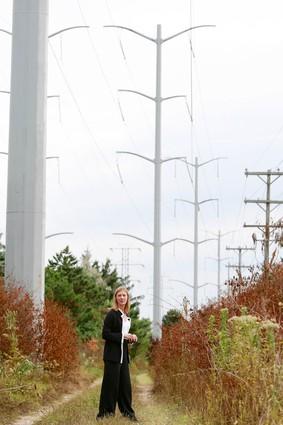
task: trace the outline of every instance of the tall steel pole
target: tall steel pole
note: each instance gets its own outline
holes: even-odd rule
[[[194,308],[197,308],[198,304],[198,291],[199,287],[198,282],[198,247],[199,243],[198,238],[198,216],[199,212],[198,189],[198,170],[199,166],[198,163],[198,159],[196,156],[195,161],[195,188],[194,186],[195,191],[194,196],[195,196],[194,203],[194,277],[193,284],[194,288],[193,297],[193,304]]]
[[[200,207],[203,203],[214,201],[218,202],[218,198],[212,198],[204,200],[199,203],[198,188],[198,169],[203,166],[211,162],[220,160],[221,159],[226,159],[223,157],[218,157],[199,164],[198,159],[196,156],[194,164],[187,161],[182,161],[191,166],[195,168],[194,195],[194,202],[183,199],[175,199],[175,202],[179,201],[188,203],[194,206],[194,242],[187,240],[185,241],[194,244],[194,258],[193,287],[194,291],[193,296],[193,306],[196,310],[198,306],[198,289],[205,285],[199,285],[198,280],[198,249],[199,245],[205,242],[212,240],[216,240],[215,238],[211,238],[199,241],[198,232],[199,234],[198,223],[198,218]],[[179,238],[179,240],[185,240],[180,238]],[[204,284],[207,285],[208,283]]]
[[[222,261],[226,260],[231,257],[225,257],[221,258],[221,239],[222,237],[235,232],[233,231],[228,232],[224,233],[221,233],[221,230],[218,230],[217,234],[216,234],[212,232],[208,232],[210,233],[216,236],[217,236],[217,257],[208,257],[209,259],[218,261],[217,262],[217,285],[216,283],[217,289],[217,295],[218,299],[220,299],[221,293],[221,261]],[[228,279],[229,281],[229,276]]]
[[[218,233],[217,252],[217,294],[218,300],[220,299],[221,291],[221,281],[220,277],[221,269],[221,232],[219,229]]]
[[[160,326],[161,320],[160,313],[160,309],[158,301],[161,296],[161,82],[162,84],[161,75],[161,25],[157,24],[156,51],[156,87],[155,110],[155,148],[154,171],[154,232],[153,253],[154,257],[153,274],[153,334],[160,336]]]
[[[161,311],[159,302],[160,298],[161,276],[161,250],[162,246],[173,241],[179,239],[177,238],[165,242],[161,242],[161,167],[163,163],[173,160],[180,159],[184,159],[184,157],[179,157],[162,159],[161,154],[161,106],[162,102],[176,98],[184,98],[184,95],[171,96],[163,98],[161,95],[161,86],[162,82],[161,77],[161,52],[162,44],[178,36],[198,28],[211,27],[215,25],[201,25],[189,28],[179,32],[162,40],[161,31],[161,25],[157,24],[157,37],[154,39],[136,31],[130,28],[116,25],[110,25],[104,26],[110,28],[119,28],[129,31],[150,41],[156,43],[156,96],[152,97],[134,90],[120,90],[118,91],[135,93],[155,102],[155,155],[154,160],[145,156],[127,151],[121,151],[117,153],[130,154],[146,160],[154,164],[154,237],[153,242],[147,241],[141,238],[125,233],[114,233],[117,235],[128,236],[149,244],[153,247],[154,266],[153,267],[153,320],[153,339],[161,339]]]
[[[13,9],[12,56],[9,142],[8,181],[6,235],[6,265],[5,272],[6,282],[11,281],[28,291],[37,305],[43,303],[44,293],[44,247],[45,225],[45,199],[46,115],[47,89],[47,51],[48,29],[48,0],[14,0]]]

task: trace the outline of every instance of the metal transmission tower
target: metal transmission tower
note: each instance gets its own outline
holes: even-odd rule
[[[13,5],[12,61],[11,80],[9,152],[8,167],[8,186],[7,203],[6,258],[5,275],[7,280],[11,280],[25,288],[33,297],[36,304],[40,305],[44,298],[44,245],[45,223],[45,181],[46,129],[47,75],[48,8],[48,0],[14,0]]]
[[[177,279],[170,279],[167,281],[172,282],[176,282],[184,284],[184,285],[189,287],[193,289],[194,297],[194,302],[195,300],[195,285],[193,285],[185,281]],[[198,285],[197,290],[203,287],[205,287],[209,285],[216,285],[213,283],[203,283],[205,284]],[[185,239],[181,239],[177,238],[176,240],[182,240],[190,243],[191,241]],[[194,305],[193,307],[195,310],[198,306],[199,305]],[[210,240],[214,240],[216,239],[212,239]]]
[[[122,251],[121,252],[121,263],[115,265],[121,267],[121,277],[124,278],[128,276],[129,276],[129,270],[131,266],[139,266],[144,267],[144,265],[142,264],[134,263],[130,263],[130,251],[135,250],[141,251],[141,249],[139,248],[124,247],[120,248],[110,248],[111,251],[118,250]]]
[[[234,248],[230,247],[226,247],[226,250],[229,251],[238,251],[238,263],[237,265],[229,264],[225,267],[228,267],[228,269],[233,268],[237,269],[239,274],[240,279],[242,278],[242,274],[241,270],[244,268],[250,268],[250,266],[242,265],[242,252],[245,251],[255,251],[255,248],[241,247],[236,247]]]
[[[180,157],[174,158],[162,159],[161,152],[161,106],[164,101],[176,98],[187,97],[183,95],[171,96],[163,98],[161,92],[162,76],[161,61],[162,45],[166,42],[178,36],[198,28],[211,27],[215,25],[203,25],[191,27],[166,38],[162,39],[162,31],[160,23],[157,27],[157,33],[156,38],[152,38],[134,30],[123,26],[111,25],[104,26],[107,28],[115,28],[127,30],[149,41],[155,43],[156,47],[156,96],[152,97],[134,90],[119,90],[122,92],[128,92],[137,94],[155,102],[155,155],[154,159],[132,152],[124,151],[119,153],[137,156],[154,164],[154,241],[152,242],[124,233],[114,233],[119,235],[128,236],[149,244],[153,246],[154,252],[153,293],[153,339],[160,339],[161,335],[161,311],[159,303],[161,282],[161,247],[172,241],[161,242],[161,165],[166,162],[176,159],[181,159]]]
[[[217,234],[211,233],[214,234],[216,237],[217,235],[217,258],[213,257],[207,257],[213,260],[217,261],[217,295],[218,299],[220,298],[221,294],[221,262],[227,260],[227,257],[225,257],[221,258],[221,238],[233,232],[229,232],[223,233],[219,230]]]
[[[198,162],[197,156],[195,159],[195,163],[192,163],[185,161],[186,164],[192,166],[195,170],[194,193],[194,201],[190,201],[183,199],[175,199],[175,203],[179,201],[187,203],[194,205],[194,239],[193,241],[182,239],[178,239],[189,243],[194,246],[194,266],[193,289],[193,307],[196,309],[198,306],[198,289],[204,285],[199,286],[198,277],[198,248],[200,244],[213,240],[217,240],[215,238],[211,238],[199,241],[199,237],[198,235],[199,231],[198,224],[198,219],[200,207],[204,203],[212,201],[218,201],[218,198],[211,198],[203,201],[199,201],[198,176],[198,172],[199,168],[211,162],[219,160],[225,158],[221,157],[215,158],[202,163]]]
[[[267,170],[266,172],[248,172],[246,169],[245,176],[254,175],[260,178],[266,185],[266,199],[264,200],[258,199],[254,200],[246,199],[243,201],[246,203],[256,203],[265,213],[265,224],[254,225],[248,224],[250,225],[244,224],[244,227],[257,228],[262,231],[263,235],[262,241],[264,244],[264,266],[267,267],[269,263],[269,259],[270,237],[270,228],[282,228],[283,226],[282,224],[270,224],[270,213],[281,204],[283,204],[282,200],[270,200],[271,186],[279,177],[283,175],[283,172]],[[275,207],[271,209],[271,204],[275,204]],[[265,203],[265,208],[261,205]],[[272,180],[272,176],[276,177]],[[266,180],[263,178],[266,177]]]

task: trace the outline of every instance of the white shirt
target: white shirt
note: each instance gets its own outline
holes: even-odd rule
[[[122,314],[121,319],[122,317],[122,330],[121,347],[121,358],[120,362],[122,365],[123,359],[123,349],[124,335],[128,334],[131,326],[131,318],[126,315],[123,311],[119,309],[119,310]]]

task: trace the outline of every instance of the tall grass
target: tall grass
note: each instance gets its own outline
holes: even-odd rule
[[[155,376],[156,390],[180,403],[192,412],[196,412],[202,418],[200,424],[219,425],[249,425],[253,424],[268,425],[283,424],[283,393],[282,334],[283,266],[275,266],[268,275],[257,275],[246,287],[234,280],[233,296],[221,300],[195,312],[189,321],[182,319],[175,325],[164,328],[161,342],[154,347],[152,359]]]

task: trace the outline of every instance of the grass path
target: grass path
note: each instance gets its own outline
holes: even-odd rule
[[[64,395],[56,401],[51,404],[47,406],[44,406],[39,410],[33,413],[28,414],[23,416],[19,418],[14,422],[10,425],[31,425],[38,424],[41,419],[47,417],[62,406],[73,401],[74,399],[78,398],[84,394],[85,390],[77,390],[69,394]],[[88,390],[90,391],[94,388],[99,386],[101,381],[100,379],[99,379],[89,386]]]
[[[97,384],[80,394],[73,395],[71,399],[66,399],[50,411],[45,411],[40,415],[28,418],[22,418],[22,421],[14,423],[13,425],[94,425],[96,421],[97,408],[99,400],[100,385]],[[145,372],[136,376],[134,380],[134,406],[140,425],[193,425],[198,423],[190,421],[189,417],[181,412],[176,406],[165,403],[157,399],[152,393],[152,383],[150,378]],[[125,425],[130,423],[127,419],[122,418],[118,410],[115,418],[108,419],[98,422],[102,425]]]

